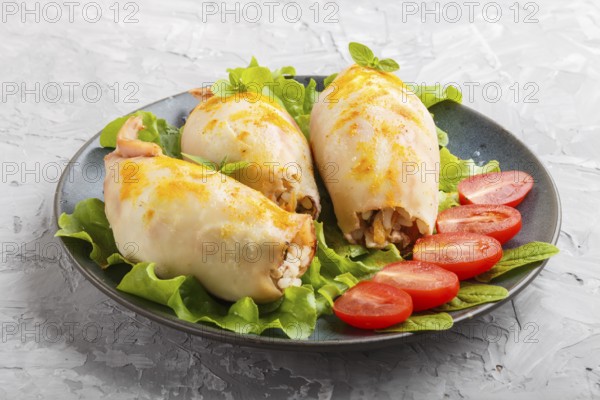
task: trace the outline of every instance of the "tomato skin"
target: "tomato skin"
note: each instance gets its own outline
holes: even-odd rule
[[[417,240],[413,249],[413,259],[433,263],[456,274],[460,280],[468,279],[487,271],[502,258],[502,248],[500,242],[491,237],[475,233],[456,232],[454,233],[442,233],[426,236]]]
[[[377,273],[373,278],[373,281],[383,283],[394,286],[405,291],[411,296],[413,304],[413,312],[421,311],[433,308],[443,304],[453,299],[457,295],[460,288],[459,278],[456,274],[434,264],[414,260],[412,261],[403,261],[390,264]]]
[[[514,170],[512,171],[494,172],[485,174],[475,175],[463,180],[458,184],[459,202],[464,205],[469,204],[487,204],[504,205],[514,207],[520,204],[533,187],[534,180],[532,176],[522,171]]]
[[[404,321],[412,314],[413,308],[411,297],[404,291],[393,286],[385,284],[369,281],[361,281],[335,300],[333,309],[337,317],[351,326],[362,329],[381,329],[386,328]]]
[[[469,232],[478,233],[490,236],[498,240],[501,244],[505,243],[516,235],[522,229],[522,220],[520,212],[514,208],[502,205],[488,205],[470,204],[451,208],[444,211],[439,214],[437,219],[436,226],[437,232],[441,233],[460,232]]]

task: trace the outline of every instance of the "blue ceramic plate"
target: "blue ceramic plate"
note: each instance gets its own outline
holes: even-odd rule
[[[561,219],[560,199],[555,184],[545,167],[521,141],[493,121],[465,106],[447,101],[437,104],[432,110],[437,124],[449,133],[451,152],[462,158],[473,158],[478,161],[498,160],[503,170],[518,169],[523,170],[534,176],[535,184],[532,191],[519,207],[523,220],[523,229],[507,246],[514,247],[533,241],[556,243],[559,235]],[[240,345],[301,351],[337,351],[360,350],[394,345],[411,340],[428,340],[429,334],[397,333],[377,333],[351,328],[333,316],[321,318],[313,335],[307,340],[291,340],[274,331],[265,336],[241,335],[219,329],[211,325],[191,323],[178,319],[170,308],[115,290],[125,271],[120,267],[101,270],[89,257],[90,248],[85,242],[62,238],[65,250],[81,273],[104,293],[114,300],[137,313],[170,327],[199,336]],[[56,191],[54,208],[56,219],[63,212],[72,213],[77,202],[90,197],[103,198],[103,158],[110,150],[99,147],[99,133],[94,136],[75,154],[60,180]],[[456,324],[487,313],[515,296],[537,276],[547,261],[543,261],[518,271],[508,278],[494,284],[504,286],[510,293],[505,300],[451,313]],[[159,101],[142,108],[177,126],[182,126],[186,117],[198,101],[186,92]],[[311,77],[296,77],[304,83]],[[314,77],[319,83],[324,77]]]

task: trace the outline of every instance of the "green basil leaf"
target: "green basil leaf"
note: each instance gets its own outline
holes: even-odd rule
[[[372,60],[368,65],[368,67],[376,69],[379,69],[379,58],[375,56]]]
[[[438,331],[450,329],[453,325],[453,318],[448,314],[444,312],[431,314],[415,314],[411,316],[404,322],[385,329],[378,330],[375,332],[411,332],[434,331]]]
[[[364,45],[356,42],[349,42],[349,51],[351,56],[355,63],[361,66],[366,67],[370,67],[375,57],[371,49]]]
[[[218,168],[217,164],[211,161],[199,156],[187,154],[188,153],[181,153],[184,157],[197,164],[208,168],[216,171]]]
[[[233,175],[242,170],[246,168],[250,163],[246,161],[241,161],[237,162],[231,163],[226,163],[221,167],[220,172],[224,174],[229,176]]]
[[[185,153],[180,153],[187,159],[194,162],[199,165],[207,167],[211,170],[218,171],[224,174],[229,176],[233,175],[247,167],[250,163],[246,161],[241,161],[229,163],[227,161],[227,157],[224,157],[220,164],[215,163],[211,161],[200,156],[192,155]]]
[[[456,297],[451,301],[436,308],[436,310],[445,312],[465,309],[477,306],[481,304],[499,301],[506,298],[508,295],[508,291],[504,287],[486,284],[475,284],[468,282],[462,282],[461,287]]]
[[[531,242],[516,248],[504,250],[501,260],[491,269],[484,273],[476,277],[476,280],[483,282],[489,282],[500,277],[509,272],[521,267],[547,259],[559,253],[559,249],[555,246],[551,244],[542,242]]]
[[[226,164],[228,160],[228,156],[226,154],[222,159],[220,163],[218,165],[218,170],[221,170],[225,164]]]
[[[392,59],[383,59],[379,61],[377,69],[386,72],[392,72],[398,70],[400,67],[397,62]]]

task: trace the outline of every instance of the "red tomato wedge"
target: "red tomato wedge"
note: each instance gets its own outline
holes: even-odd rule
[[[522,226],[522,220],[520,212],[514,208],[502,205],[480,205],[474,204],[455,207],[445,210],[438,215],[436,226],[438,233],[462,232],[471,232],[478,233],[490,236],[496,239],[502,244],[514,237],[520,230]]]
[[[411,315],[413,308],[411,297],[405,291],[389,285],[370,281],[362,281],[347,291],[334,302],[334,311],[337,317],[348,324],[357,328],[366,329],[382,329],[403,322]]]
[[[515,170],[511,171],[495,172],[477,175],[464,179],[458,184],[459,200],[461,204],[489,204],[504,205],[514,207],[521,203],[525,197],[533,187],[534,180],[532,176],[522,171]]]
[[[491,237],[475,233],[459,232],[461,233],[443,233],[426,236],[417,240],[413,249],[413,260],[431,262],[456,274],[460,280],[468,279],[487,271],[502,258],[502,248],[500,242]]]
[[[460,286],[457,275],[434,264],[418,261],[405,261],[390,264],[380,271],[373,277],[372,281],[391,285],[403,290],[409,294],[412,299],[413,305],[413,311],[423,311],[443,304],[453,299],[458,293]]]

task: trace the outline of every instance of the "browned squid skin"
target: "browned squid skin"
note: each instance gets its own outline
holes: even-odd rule
[[[159,146],[137,140],[137,133],[143,126],[140,117],[132,117],[125,123],[118,136],[116,149],[104,158],[107,174],[104,184],[106,214],[120,251],[135,261],[156,262],[156,276],[167,278],[182,275],[193,275],[215,296],[232,302],[248,295],[260,304],[281,298],[284,287],[301,285],[299,278],[308,268],[316,247],[316,241],[312,219],[309,215],[286,212],[267,199],[260,193],[226,176],[193,163],[164,156]]]
[[[208,87],[190,91],[200,102],[190,115],[183,130],[181,145],[184,153],[202,157],[218,164],[226,157],[229,162],[245,161],[250,163],[249,167],[233,175],[237,180],[259,191],[286,211],[310,214],[315,219],[320,211],[320,199],[314,176],[312,156],[307,140],[294,120],[276,101],[268,96],[252,93],[242,93],[228,97],[214,96]]]
[[[409,90],[399,78],[393,74],[353,65],[340,73],[322,94],[311,112],[310,137],[314,158],[332,200],[338,224],[344,235],[352,243],[360,243],[373,248],[381,248],[393,243],[402,248],[409,247],[420,235],[432,234],[437,214],[438,198],[439,151],[435,125],[429,112],[416,95]],[[333,166],[335,170],[335,179],[326,178]]]
[[[213,96],[213,91],[209,88],[205,87],[203,88],[195,88],[188,91],[188,93],[195,97],[199,102],[204,102],[206,101]]]

